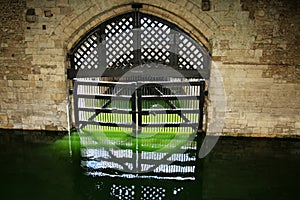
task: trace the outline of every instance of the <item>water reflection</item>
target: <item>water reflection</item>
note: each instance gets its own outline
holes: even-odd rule
[[[83,199],[115,199],[146,200],[144,199],[153,200],[165,200],[176,199],[180,200],[187,199],[191,200],[195,199],[202,199],[201,194],[201,185],[199,181],[193,180],[171,180],[163,179],[165,180],[155,179],[129,179],[117,177],[118,178],[98,177],[90,177],[86,176],[84,182],[82,178],[76,185],[78,190],[84,191],[82,198]]]
[[[184,179],[180,180],[174,179],[170,179],[170,174],[162,173],[168,177],[167,179],[161,179],[164,176],[143,178],[141,174],[137,177],[126,178],[121,176],[110,177],[92,176],[94,180],[98,180],[96,188],[100,192],[94,196],[100,197],[104,194],[108,195],[105,199],[163,199],[216,200],[226,200],[237,199],[241,200],[260,199],[265,200],[272,199],[294,199],[298,197],[300,174],[300,140],[290,139],[245,138],[222,137],[209,155],[195,164],[195,171],[189,175],[190,179]],[[125,173],[113,170],[109,172],[116,175]],[[84,168],[85,172],[89,172],[92,169]]]
[[[155,150],[147,148],[136,148],[136,138],[127,139],[127,144],[121,147],[113,140],[97,135],[97,139],[94,134],[81,132],[78,135],[78,142],[81,149],[76,153],[80,155],[80,165],[84,171],[84,174],[97,180],[94,187],[96,191],[109,195],[111,199],[147,199],[151,200],[166,199],[184,199],[186,196],[189,200],[193,191],[201,191],[201,184],[199,171],[201,164],[197,163],[196,154],[197,149],[195,140],[174,141],[172,138],[172,143],[167,144],[169,149],[164,148],[163,150],[156,148]],[[177,145],[180,141],[180,146]],[[166,142],[163,146],[166,147]],[[198,171],[198,176],[195,175]]]
[[[51,133],[19,132],[15,133],[0,129],[0,199],[18,200],[19,199],[44,200],[63,199],[61,200],[132,199],[136,200],[145,199],[207,200],[277,200],[298,199],[300,188],[299,182],[300,178],[300,140],[294,139],[239,138],[229,137],[221,137],[212,152],[199,163],[203,166],[197,169],[199,176],[192,180],[184,180],[145,178],[132,178],[86,175],[91,170],[82,166],[82,162],[80,141],[77,135],[72,135],[72,158],[69,153],[69,139],[63,135],[55,135]]]
[[[86,174],[93,176],[106,176],[115,177],[138,178],[172,179],[179,180],[194,180],[197,168],[197,142],[192,134],[193,140],[185,138],[187,136],[181,136],[174,138],[161,138],[158,142],[148,138],[141,138],[138,136],[133,137],[129,135],[124,136],[117,140],[106,137],[104,133],[79,132],[80,143],[81,149],[80,154],[82,159],[81,166],[86,169]],[[156,144],[155,148],[151,147]]]

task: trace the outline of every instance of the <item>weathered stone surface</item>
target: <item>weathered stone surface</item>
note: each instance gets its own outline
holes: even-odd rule
[[[176,24],[209,50],[216,67],[212,69],[209,98],[207,102],[207,130],[212,133],[221,128],[220,134],[231,135],[260,136],[289,136],[300,135],[300,56],[299,5],[297,1],[283,0],[264,0],[260,1],[242,0],[221,0],[211,1],[211,11],[201,11],[201,0],[189,0],[151,1],[141,0],[144,6],[140,11],[155,15]],[[70,1],[64,0],[43,1],[33,0],[0,0],[1,17],[0,24],[0,128],[65,130],[67,126],[67,82],[66,78],[67,54],[74,44],[89,30],[106,20],[123,13],[132,11],[129,0],[94,0],[88,1],[74,0]],[[26,21],[25,14],[28,8],[34,8],[37,21],[33,22]],[[224,118],[224,125],[218,128],[217,120]]]

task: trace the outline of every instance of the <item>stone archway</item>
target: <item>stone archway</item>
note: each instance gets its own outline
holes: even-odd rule
[[[213,39],[214,35],[214,31],[218,29],[218,24],[207,12],[203,12],[199,6],[191,1],[183,0],[175,3],[171,2],[153,1],[154,2],[143,1],[137,2],[142,5],[141,12],[159,17],[176,25],[194,39],[195,41],[203,46],[210,55],[211,53],[212,45],[209,41]],[[76,6],[81,8],[80,11],[73,11],[63,19],[61,21],[55,29],[52,35],[53,38],[58,37],[64,41],[65,41],[65,50],[68,51],[74,46],[76,42],[80,40],[85,34],[105,21],[119,15],[133,11],[132,2],[126,1],[121,3],[118,1],[96,1],[90,2],[82,2]]]
[[[139,1],[139,3],[143,5],[140,11],[146,14],[150,14],[161,18],[175,24],[190,36],[199,44],[201,44],[211,55],[212,47],[212,42],[214,38],[214,33],[218,28],[218,23],[207,12],[203,12],[199,6],[191,1],[182,0],[175,3],[163,1],[154,1],[150,3],[147,1]],[[82,2],[79,6],[82,11],[74,11],[67,15],[55,29],[52,35],[54,39],[58,36],[66,43],[64,43],[66,54],[74,46],[76,42],[80,40],[85,34],[105,21],[119,15],[133,11],[132,2],[123,1],[121,4],[119,1],[98,1],[96,0],[92,2]],[[215,126],[213,121],[218,121],[218,111],[211,108],[217,103],[213,99],[208,106],[209,110],[205,125]],[[210,123],[212,116],[216,116],[216,118]],[[221,117],[223,121],[223,114]],[[215,90],[215,87],[211,88]]]
[[[205,48],[174,24],[156,16],[144,13],[136,9],[135,11],[123,14],[110,19],[90,30],[76,42],[69,53],[71,66],[67,77],[74,81],[74,105],[75,125],[78,130],[89,137],[95,132],[102,135],[109,131],[120,132],[124,136],[136,143],[138,141],[145,141],[145,145],[152,145],[138,135],[152,140],[162,133],[182,133],[174,135],[183,137],[193,150],[196,158],[199,143],[194,141],[204,135],[203,122],[203,113],[205,81],[209,79],[210,67],[210,57]],[[140,166],[134,166],[134,170],[141,170]],[[143,150],[133,148],[133,153]],[[104,135],[99,143],[108,138]],[[180,150],[182,146],[177,147],[172,150]],[[136,157],[142,156],[137,152]],[[154,113],[155,117],[148,117]],[[126,105],[122,107],[124,100]],[[158,134],[152,135],[158,130]],[[157,108],[157,104],[162,106]],[[157,167],[161,166],[160,162]]]
[[[142,5],[141,12],[148,14],[154,15],[175,24],[190,35],[194,39],[201,44],[210,52],[211,50],[211,45],[209,41],[213,38],[214,32],[218,27],[217,22],[206,12],[201,11],[201,8],[196,4],[189,0],[183,0],[175,3],[171,2],[159,1],[147,2],[149,1],[138,1]],[[70,50],[75,43],[87,32],[105,21],[116,16],[133,11],[131,0],[127,2],[112,1],[104,0],[105,1],[83,2],[78,6],[82,8],[80,12],[74,11],[61,20],[61,23],[58,24],[53,33],[53,37],[59,37],[65,41],[66,49]]]

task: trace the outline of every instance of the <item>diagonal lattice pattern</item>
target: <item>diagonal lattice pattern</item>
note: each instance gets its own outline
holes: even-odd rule
[[[170,35],[171,31],[169,26],[161,22],[152,19],[145,16],[141,20],[141,58],[144,63],[151,62],[153,62],[165,64],[170,64]]]
[[[204,58],[203,54],[198,46],[194,41],[184,34],[180,34],[178,44],[179,49],[178,54],[179,58],[178,61],[178,65],[179,69],[203,69],[204,67],[204,63],[203,65],[204,59]]]
[[[82,43],[74,54],[74,61],[75,65],[74,68],[77,69],[82,69],[86,70],[91,69],[96,69],[98,66],[99,56],[98,48],[98,44],[97,39],[98,41],[98,37],[97,33],[95,33],[86,38],[86,40]]]
[[[131,67],[134,57],[133,51],[134,49],[133,44],[134,46],[133,30],[132,32],[133,26],[133,17],[129,16],[130,17],[125,17],[106,25],[105,30],[106,39],[105,44],[107,68],[122,68]]]
[[[138,18],[135,12],[120,16],[102,24],[80,41],[73,51],[73,69],[78,69],[87,70],[100,68],[107,69],[128,69],[146,63],[157,63],[177,68],[179,70],[205,70],[209,68],[206,64],[209,57],[202,47],[186,34],[174,25],[163,20],[150,15],[140,13]]]
[[[110,191],[110,195],[116,197],[117,199],[128,200],[134,200],[135,190],[134,192],[135,187],[134,185],[130,186],[125,186],[113,184],[111,187]]]
[[[141,200],[161,200],[165,199],[166,193],[166,189],[160,187],[146,186],[142,186],[142,196]]]

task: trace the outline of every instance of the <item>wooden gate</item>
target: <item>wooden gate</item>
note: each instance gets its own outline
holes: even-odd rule
[[[137,135],[141,133],[143,128],[147,132],[152,131],[156,128],[189,128],[195,132],[202,131],[205,82],[204,80],[184,82],[165,81],[114,82],[74,79],[75,83],[74,92],[74,97],[75,123],[77,129],[87,129],[98,130],[102,127],[123,127],[129,130],[133,135]]]
[[[71,91],[74,103],[73,112],[75,121],[75,125],[81,137],[81,143],[85,147],[82,152],[83,162],[89,173],[95,175],[133,176],[137,174],[151,176],[176,177],[181,176],[189,178],[194,177],[196,168],[198,140],[203,133],[203,114],[205,87],[206,81],[209,77],[209,68],[210,58],[205,49],[175,25],[159,18],[154,16],[135,11],[117,17],[107,21],[92,30],[76,44],[69,54],[71,67],[68,71],[68,77],[71,81],[72,85]]]
[[[205,81],[201,80],[184,82],[164,81],[113,82],[103,81],[74,79],[74,106],[77,128],[80,133],[83,145],[87,148],[86,156],[91,155],[91,149],[98,152],[96,157],[87,160],[87,165],[98,170],[92,173],[101,173],[115,171],[130,173],[149,174],[175,176],[192,176],[195,172],[197,148],[197,134],[203,134],[202,130],[204,97]],[[97,167],[89,165],[92,162]],[[119,155],[114,155],[117,151]],[[108,162],[102,166],[104,162]]]

